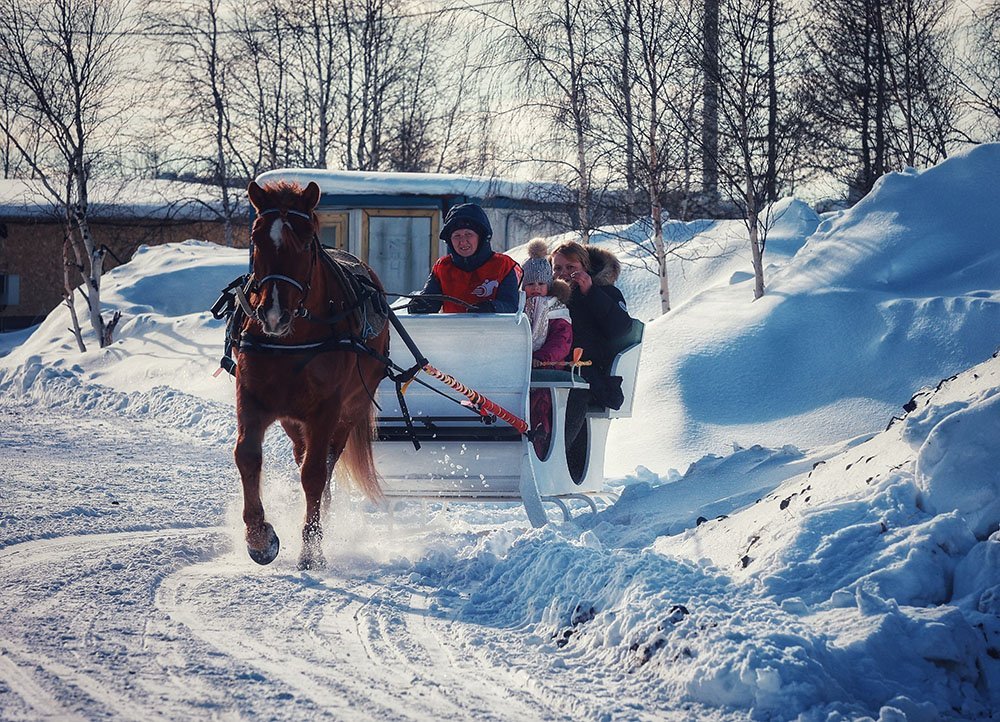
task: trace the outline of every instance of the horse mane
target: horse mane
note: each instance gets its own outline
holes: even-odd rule
[[[292,181],[278,180],[280,181],[270,181],[264,184],[261,188],[264,192],[278,195],[276,200],[278,205],[286,205],[293,206],[302,198],[305,189],[296,182]]]

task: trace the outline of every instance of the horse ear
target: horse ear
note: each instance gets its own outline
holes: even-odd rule
[[[248,186],[247,191],[249,199],[254,208],[259,211],[265,207],[264,198],[264,191],[255,181],[251,181]]]
[[[319,187],[315,182],[310,181],[306,188],[303,196],[305,201],[310,209],[311,210],[315,208],[319,203],[321,192]]]

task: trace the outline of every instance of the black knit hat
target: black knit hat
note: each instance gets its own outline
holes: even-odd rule
[[[480,206],[472,203],[466,203],[451,208],[446,215],[445,222],[440,233],[440,239],[450,244],[451,236],[454,231],[465,228],[475,231],[479,237],[481,244],[487,244],[492,236],[492,228],[488,218]]]

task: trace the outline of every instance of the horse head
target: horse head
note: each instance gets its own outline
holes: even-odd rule
[[[267,183],[262,187],[252,181],[248,187],[248,196],[257,213],[251,232],[253,282],[251,289],[250,303],[265,335],[273,337],[283,337],[291,333],[295,318],[304,314],[319,251],[316,237],[317,221],[314,211],[320,197],[320,188],[312,181],[304,190],[296,183]]]

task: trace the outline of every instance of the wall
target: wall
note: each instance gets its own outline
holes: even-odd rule
[[[0,310],[0,332],[32,325],[41,321],[64,298],[63,253],[64,228],[62,224],[22,219],[4,219],[8,236],[0,240],[0,273],[20,275],[20,303]],[[194,238],[223,244],[224,232],[222,223],[208,222],[148,221],[111,221],[97,220],[90,224],[97,245],[106,245],[122,262],[127,262],[140,245],[157,245]],[[248,240],[248,226],[238,226],[233,230],[237,246],[246,247]],[[118,262],[108,253],[105,262],[105,273],[117,266]],[[79,285],[80,275],[74,270],[71,281]],[[85,316],[85,312],[78,308],[78,312]]]

